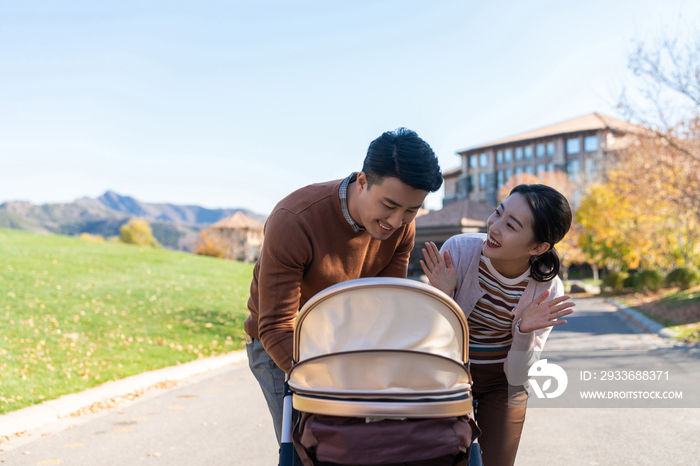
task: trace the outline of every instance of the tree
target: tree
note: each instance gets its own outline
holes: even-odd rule
[[[700,232],[695,222],[679,218],[673,204],[644,196],[628,189],[623,189],[624,195],[620,195],[620,187],[614,181],[594,186],[582,201],[575,217],[582,229],[579,243],[591,262],[616,270],[635,268],[658,268],[667,270],[684,264],[697,264],[698,252],[698,236]]]
[[[696,33],[691,41],[680,45],[677,40],[663,38],[657,45],[649,47],[641,43],[630,58],[628,66],[639,80],[631,91],[623,93],[619,106],[632,122],[636,123],[639,129],[634,135],[634,142],[622,151],[615,178],[626,181],[632,187],[640,191],[676,205],[680,212],[694,213],[700,221],[700,167],[700,35]]]
[[[79,235],[79,239],[95,242],[99,242],[101,243],[105,241],[104,237],[100,235],[95,235],[85,232],[84,232]]]
[[[138,246],[160,248],[160,245],[153,235],[151,228],[145,219],[141,218],[134,218],[120,227],[120,241],[124,243],[137,245]]]
[[[580,224],[582,229],[579,240],[579,244],[590,262],[615,270],[630,268],[627,262],[634,240],[631,235],[629,209],[629,205],[625,198],[619,198],[616,193],[605,184],[593,186],[586,197],[581,201],[576,216],[576,221]]]
[[[674,267],[680,265],[700,263],[698,226],[700,222],[700,151],[700,36],[696,33],[691,40],[684,44],[665,38],[651,46],[640,44],[629,60],[628,66],[637,78],[635,84],[624,92],[618,106],[636,127],[628,136],[628,144],[619,150],[608,170],[608,187],[617,198],[635,202],[649,210],[642,209],[636,221],[647,229],[647,235],[656,245],[660,253],[648,258],[647,262]]]
[[[540,179],[533,175],[526,173],[520,173],[512,176],[499,188],[497,198],[497,202],[502,203],[508,196],[513,188],[521,184],[537,184],[541,183]]]
[[[229,258],[230,254],[230,246],[227,241],[214,231],[209,229],[200,231],[200,236],[195,245],[193,251],[196,254],[209,256],[219,258]]]
[[[498,201],[502,202],[506,199],[513,188],[521,184],[543,184],[551,187],[555,189],[570,200],[576,188],[573,182],[569,179],[567,173],[557,170],[543,172],[537,175],[537,176],[525,173],[516,174],[512,176],[501,187],[498,192]]]

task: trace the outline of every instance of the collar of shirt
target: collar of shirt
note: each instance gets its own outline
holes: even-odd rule
[[[349,212],[347,200],[347,189],[349,184],[356,181],[358,173],[354,172],[349,176],[342,181],[339,191],[340,203],[342,212],[345,219],[355,232],[360,232],[366,229],[357,224],[351,216]]]

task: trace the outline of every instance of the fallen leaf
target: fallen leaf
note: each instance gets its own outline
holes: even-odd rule
[[[31,454],[30,451],[24,451],[23,453],[24,455],[28,455]]]
[[[160,457],[161,455],[161,453],[155,452],[153,453],[149,453],[148,456],[151,457]]]
[[[223,392],[226,390],[222,389],[213,389],[210,391],[215,392]]]
[[[36,464],[41,465],[61,464],[61,460],[59,459],[50,459],[48,460],[43,460]]]
[[[198,396],[190,395],[183,395],[178,397],[178,398],[183,399],[189,400],[198,398],[196,397]]]
[[[85,445],[86,444],[82,443],[77,442],[79,443],[67,444],[63,446],[66,448],[74,448],[81,447]]]
[[[149,417],[145,416],[141,416],[143,417],[136,417],[132,418],[132,421],[144,421],[149,419]]]
[[[184,409],[184,406],[180,405],[173,405],[175,406],[170,406],[169,409],[174,410]]]
[[[120,429],[114,429],[114,432],[117,433],[126,433],[131,431],[132,430],[127,428],[124,428]]]

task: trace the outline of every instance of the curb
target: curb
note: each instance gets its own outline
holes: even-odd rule
[[[664,338],[677,338],[679,334],[646,316],[640,312],[618,302],[612,298],[606,298],[605,301],[615,306],[618,310],[620,317],[629,323],[641,332],[646,333],[655,333]]]
[[[144,390],[157,384],[168,381],[179,381],[195,375],[244,361],[248,358],[244,349],[215,357],[201,359],[132,376],[91,388],[79,393],[64,395],[56,399],[8,413],[0,416],[0,436],[11,436],[28,430],[34,429],[68,416],[92,405],[113,398]]]

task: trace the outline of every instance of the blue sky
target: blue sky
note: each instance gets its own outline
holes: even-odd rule
[[[360,169],[368,143],[384,131],[403,126],[413,129],[434,148],[444,171],[459,165],[456,150],[596,111],[612,115],[623,87],[632,83],[626,60],[638,41],[652,42],[664,33],[671,36],[700,28],[700,2],[683,0],[591,1],[290,1],[123,1],[119,2],[0,0],[0,201],[27,200],[36,203],[71,201],[83,196],[97,197],[108,189],[143,201],[248,208],[266,214],[288,193],[310,183],[340,178]],[[440,208],[441,192],[428,197],[428,207]]]

